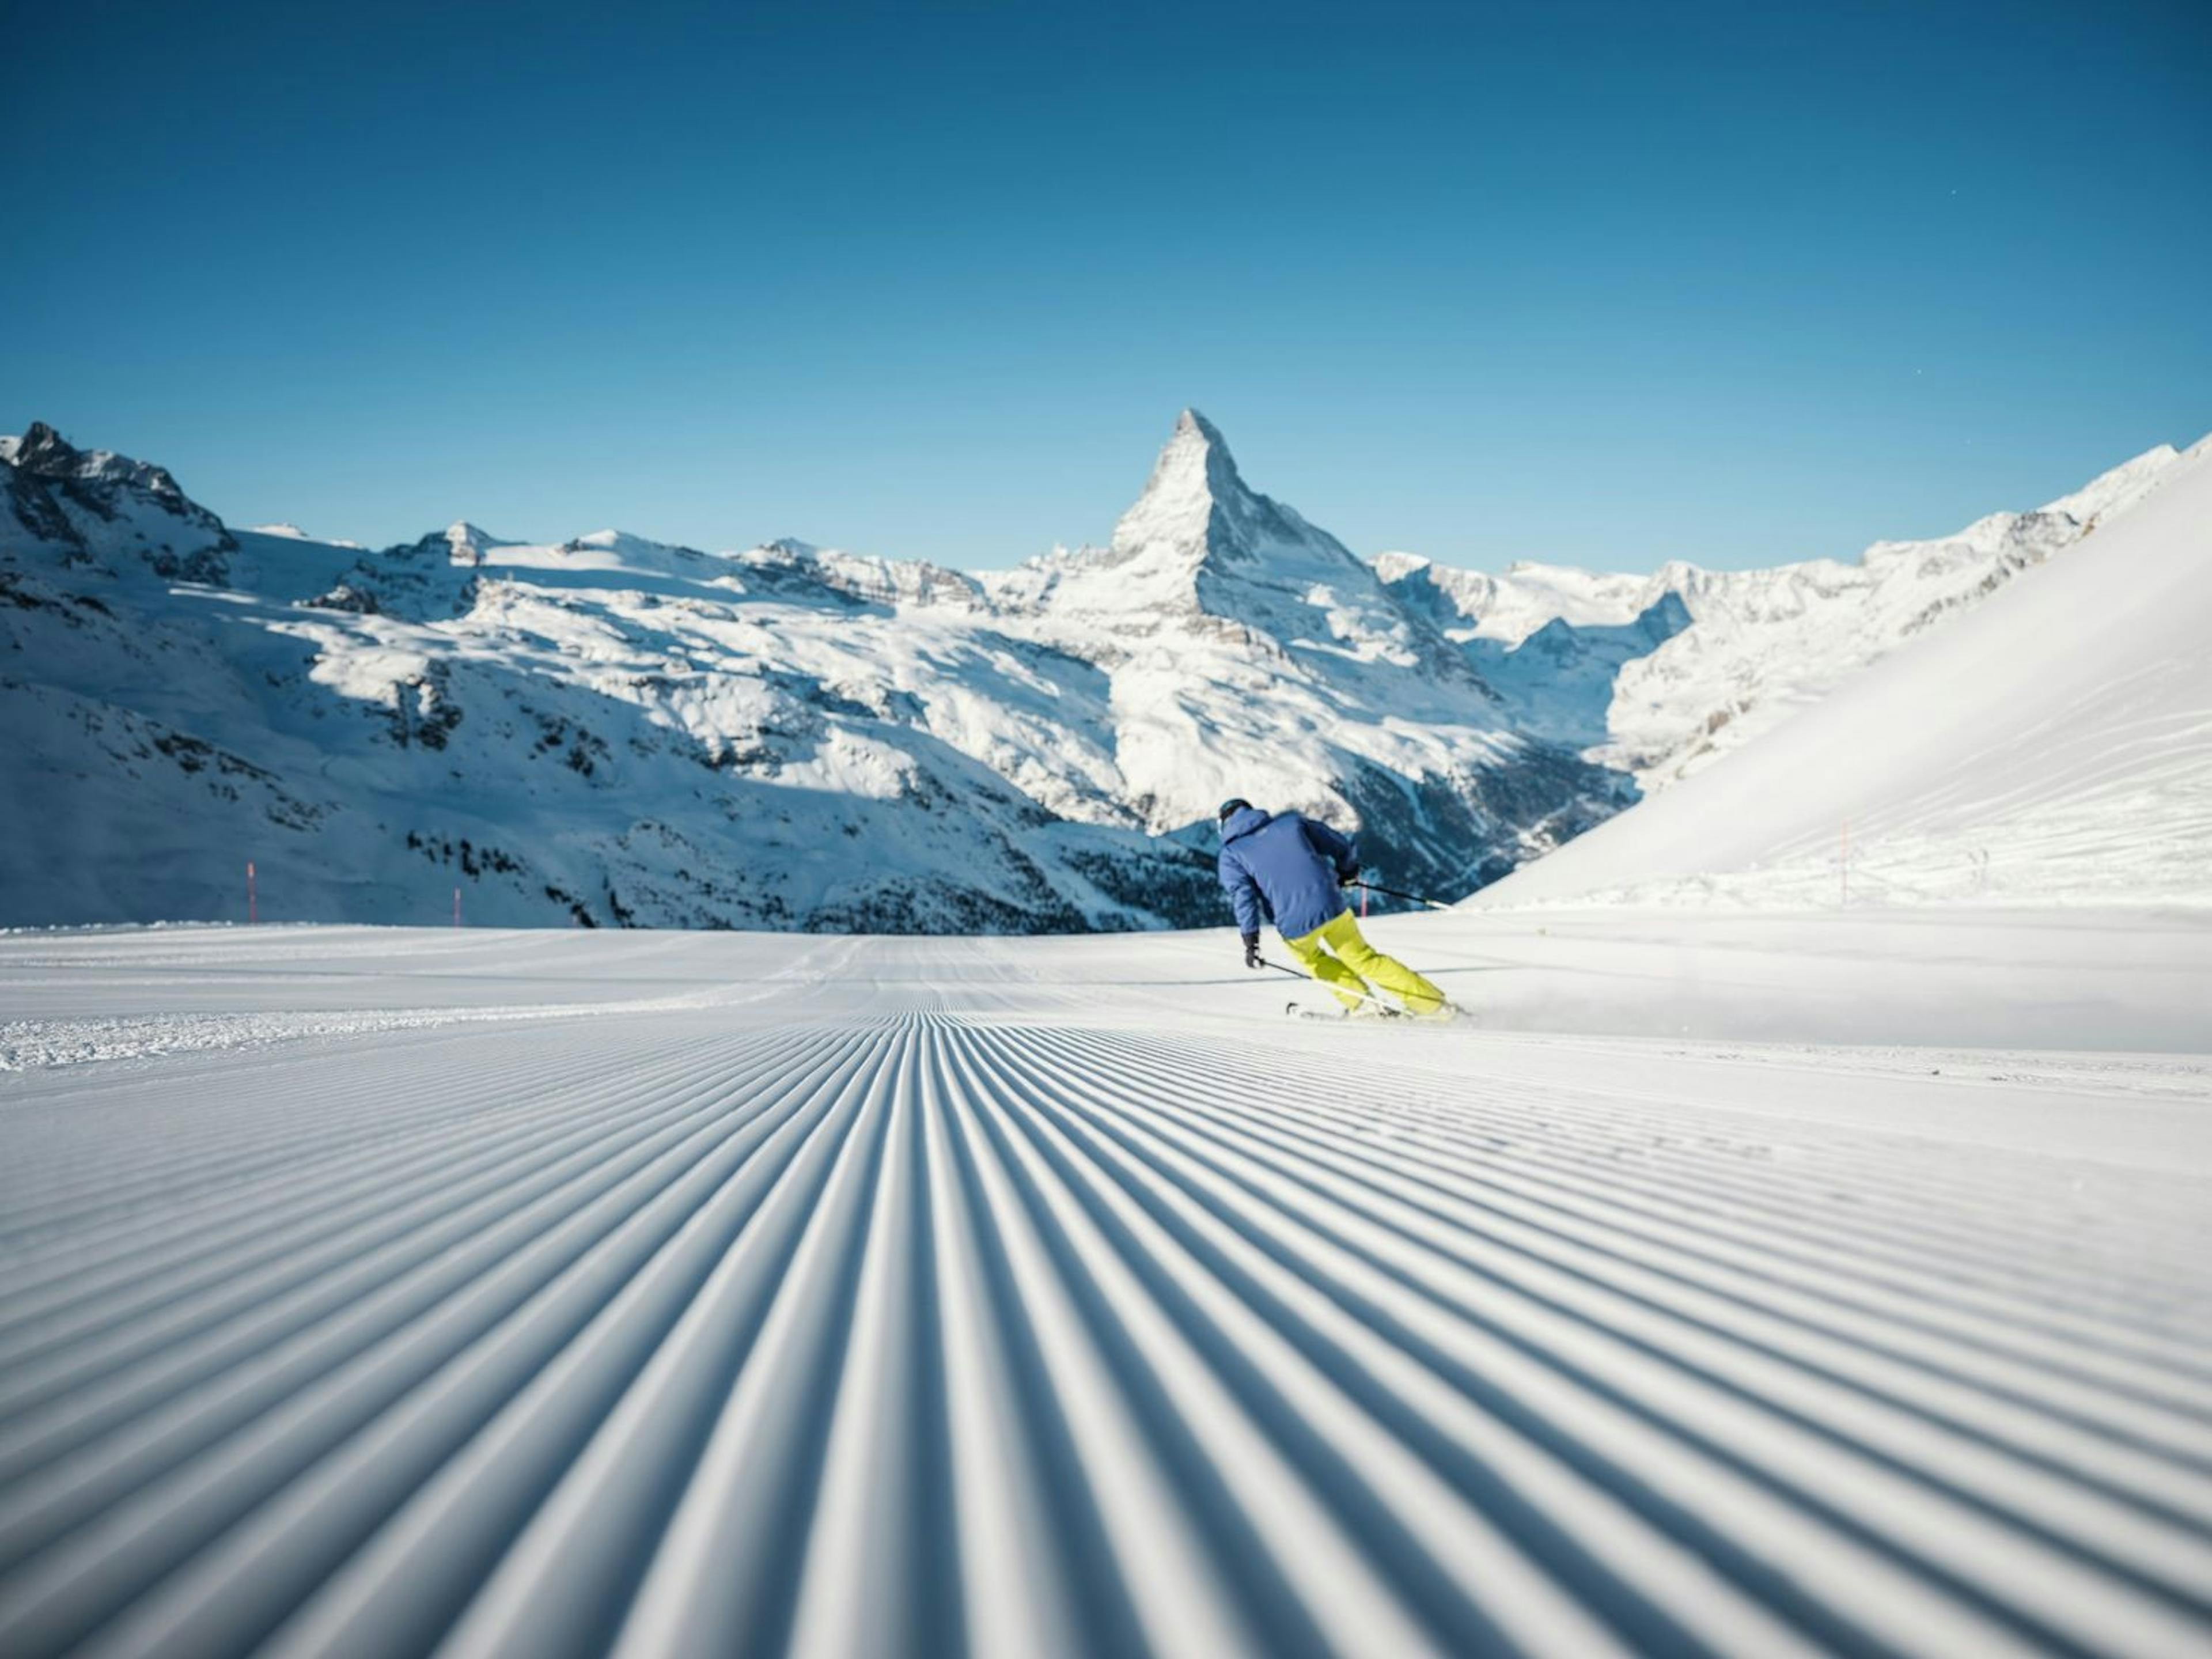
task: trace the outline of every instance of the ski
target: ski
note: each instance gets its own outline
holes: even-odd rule
[[[1373,1012],[1353,1014],[1332,1003],[1327,1006],[1303,1005],[1294,1000],[1285,1003],[1285,1013],[1288,1018],[1344,1024],[1363,1024],[1388,1021],[1404,1025],[1438,1026],[1465,1023],[1471,1018],[1455,1005],[1447,1003],[1443,1009],[1432,1014],[1417,1015],[1377,1004]]]

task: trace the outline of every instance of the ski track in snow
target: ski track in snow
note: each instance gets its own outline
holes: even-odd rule
[[[386,935],[288,930],[182,941],[160,933],[0,939],[0,1006],[40,1026],[150,1030],[197,986],[185,1020],[314,1037],[25,1069],[0,1079],[0,1643],[4,1654],[1178,1653],[2203,1653],[2212,1638],[2212,1321],[2205,1265],[2212,1126],[2203,1060],[1553,1038],[1267,1020],[1284,988],[1231,977],[1222,938],[1030,941]],[[2039,1139],[2064,1113],[2110,1115],[2110,1153]],[[337,1010],[316,963],[374,988]]]

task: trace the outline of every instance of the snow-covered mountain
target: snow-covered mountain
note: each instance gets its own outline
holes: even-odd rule
[[[1622,779],[1514,726],[1497,693],[1433,623],[1334,538],[1244,484],[1219,433],[1195,412],[1185,411],[1142,494],[1103,549],[1063,551],[981,580],[981,589],[1006,625],[1098,665],[1109,675],[1119,797],[1154,834],[1211,817],[1229,794],[1356,821],[1401,880],[1461,892],[1563,841],[1634,799]]]
[[[8,713],[0,921],[35,923],[238,915],[251,860],[266,916],[391,921],[446,917],[457,884],[469,920],[916,931],[1114,928],[1217,920],[1209,831],[1214,804],[1230,791],[1362,822],[1385,872],[1462,892],[1607,815],[1632,795],[1618,775],[1509,728],[1497,698],[1448,641],[1338,543],[1243,484],[1218,432],[1187,414],[1109,549],[1060,555],[989,580],[783,542],[720,556],[607,530],[550,546],[507,541],[467,522],[377,553],[306,538],[291,526],[234,532],[155,467],[71,447],[44,425],[7,444],[0,541],[0,690]]]
[[[1942,544],[1880,545],[1861,563],[1610,577],[1524,565],[1491,577],[1391,554],[1372,563],[1244,482],[1218,431],[1187,410],[1111,541],[983,576],[783,541],[714,555],[608,529],[550,545],[507,540],[467,521],[379,552],[315,539],[289,523],[234,532],[155,466],[70,445],[42,424],[0,447],[0,702],[6,710],[0,923],[237,916],[251,860],[266,917],[389,921],[465,919],[924,932],[1117,928],[1219,920],[1211,863],[1212,808],[1230,793],[1355,823],[1381,880],[1455,896],[1504,875],[1673,780],[2131,506],[2171,471],[2172,451],[2154,452],[2039,514],[1997,515]]]
[[[1923,635],[1747,747],[1483,893],[1486,905],[1552,902],[1733,902],[1769,907],[1958,900],[2014,903],[2212,904],[2212,438],[2178,456],[2103,479],[2081,499],[1978,535],[1984,548],[2020,550],[2051,538],[2051,518],[2095,527],[2095,536],[2064,557],[2014,575],[2005,551],[2003,591],[1941,630]],[[1957,587],[1958,562],[1925,554],[1933,592]],[[1863,616],[1856,640],[1872,638],[1892,610]],[[1869,565],[1901,561],[1904,550],[1881,549]]]
[[[1937,626],[2130,509],[2165,483],[2181,457],[2172,446],[2160,446],[2034,512],[1992,514],[1946,538],[1875,544],[1855,562],[1819,560],[1728,573],[1674,562],[1647,575],[1615,574],[1521,562],[1498,574],[1450,569],[1408,554],[1383,554],[1376,564],[1386,580],[1462,648],[1471,664],[1504,696],[1516,728],[1577,749],[1591,760],[1629,772],[1645,793],[1657,793],[1765,732],[1899,647]]]

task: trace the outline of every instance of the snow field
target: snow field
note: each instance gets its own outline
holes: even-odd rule
[[[2022,904],[2205,904],[2212,884],[2212,659],[2203,647],[2203,621],[2212,603],[2212,445],[2200,444],[2165,467],[2155,491],[2048,566],[2025,571],[1966,613],[1857,674],[1774,732],[1483,891],[1477,903],[1737,904],[1755,909],[1858,902],[1990,901]]]
[[[426,1023],[247,1036],[230,1047],[29,1065],[0,1078],[0,1641],[11,1654],[877,1652],[2198,1653],[2212,1630],[2212,1338],[2204,1283],[2212,1063],[2196,1056],[1821,1048],[1826,995],[1863,935],[1796,980],[1819,988],[1793,1044],[1322,1025],[1276,1018],[1287,985],[1240,972],[1225,935],[1040,940],[492,934],[287,929],[0,939],[0,1008],[29,1024],[152,1022],[181,1002],[199,1019],[419,1012]],[[1462,915],[1394,923],[1387,939],[1499,1023],[1515,1005],[1463,968],[1490,923]],[[2094,962],[2038,994],[2078,1009],[2130,982]],[[1595,939],[1545,939],[1600,988],[1625,977]],[[1899,949],[2017,955],[2020,933]],[[1739,938],[1676,939],[1717,975]],[[1620,1030],[1650,1015],[1624,989]]]

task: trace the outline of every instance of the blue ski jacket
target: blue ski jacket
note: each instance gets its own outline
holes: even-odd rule
[[[1340,885],[1357,875],[1359,866],[1353,842],[1327,826],[1291,811],[1275,816],[1247,805],[1231,815],[1223,824],[1218,875],[1232,904],[1242,934],[1256,939],[1263,915],[1272,919],[1285,939],[1299,939],[1333,921],[1348,908]]]

